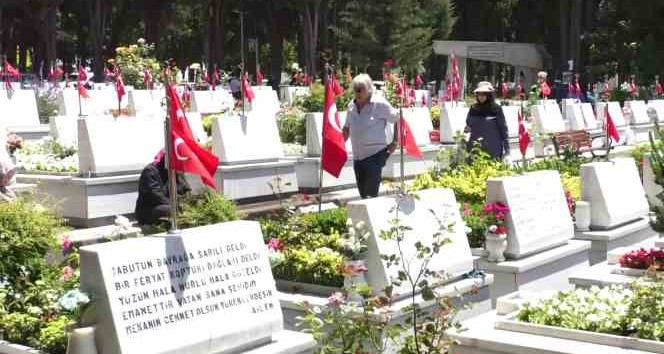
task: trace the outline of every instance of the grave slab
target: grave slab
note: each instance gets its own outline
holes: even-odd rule
[[[590,264],[593,265],[607,260],[607,253],[612,250],[621,247],[633,245],[657,235],[651,228],[648,220],[644,219],[637,220],[611,230],[596,231],[580,232],[576,234],[575,239],[590,241],[591,245]]]
[[[664,100],[652,100],[648,102],[648,107],[654,109],[657,115],[657,118],[658,122],[664,122]]]
[[[283,150],[275,117],[267,117],[258,110],[253,110],[244,116],[234,115],[226,115],[217,117],[214,121],[212,130],[213,142],[213,151],[219,158],[221,164],[245,164],[255,162],[274,162],[284,157]]]
[[[590,103],[582,103],[581,108],[585,124],[588,130],[593,130],[601,128],[601,124],[598,122],[592,106]]]
[[[603,345],[568,339],[564,339],[547,336],[513,331],[496,328],[496,323],[507,319],[508,315],[500,315],[493,311],[466,321],[462,322],[463,331],[450,331],[451,338],[456,342],[450,348],[450,353],[461,354],[538,354],[542,353],[555,354],[607,354],[646,353],[642,351],[630,350],[616,346]]]
[[[581,104],[570,104],[564,106],[566,111],[566,118],[569,124],[569,130],[585,130],[586,128],[582,109]]]
[[[512,260],[496,263],[489,262],[484,258],[479,258],[476,262],[475,268],[495,276],[491,291],[494,307],[498,298],[518,290],[563,290],[571,288],[568,281],[569,275],[588,267],[590,242],[571,240],[566,244],[516,260]]]
[[[522,107],[516,106],[503,106],[502,108],[504,116],[505,116],[506,122],[508,129],[508,136],[511,138],[518,138],[519,134],[519,130],[518,115]]]
[[[367,282],[373,289],[375,294],[381,294],[388,285],[395,285],[394,292],[401,295],[407,294],[408,290],[406,284],[396,285],[393,281],[397,279],[398,267],[388,267],[380,256],[401,253],[403,258],[409,261],[412,270],[418,269],[422,261],[415,257],[415,243],[420,242],[424,245],[432,245],[434,234],[441,233],[443,238],[449,238],[451,242],[440,249],[440,253],[430,261],[428,267],[431,271],[444,273],[450,280],[457,279],[473,270],[473,261],[456,200],[452,191],[448,189],[430,189],[417,192],[415,197],[410,195],[402,196],[388,196],[368,199],[347,203],[348,215],[355,223],[364,221],[370,234],[366,259],[368,267]],[[401,225],[413,228],[405,232],[403,241],[400,246],[393,240],[387,240],[380,237],[381,233],[390,230],[391,220],[399,218]]]
[[[306,86],[300,86],[280,85],[279,96],[282,103],[286,105],[292,105],[297,97],[305,96],[310,94],[310,89]]]
[[[651,122],[647,112],[647,108],[645,101],[626,101],[624,105],[631,110],[632,114],[632,119],[631,124],[635,125],[644,124],[650,124]]]
[[[203,115],[214,114],[218,114],[233,107],[234,107],[234,100],[231,94],[225,90],[216,90],[196,91],[198,90],[192,92],[191,110],[199,113]]]
[[[466,120],[469,110],[469,108],[461,106],[457,106],[443,105],[440,118],[440,143],[454,143],[454,136],[458,133],[463,133],[466,124]]]
[[[518,176],[491,178],[487,180],[487,203],[500,202],[511,208],[507,218],[508,237],[505,255],[510,258],[519,258],[564,244],[573,237],[574,233],[573,225],[558,172],[554,171],[537,171]]]
[[[9,98],[5,90],[0,91],[0,111],[4,113],[0,119],[0,124],[9,127],[40,127],[39,115],[37,107],[37,102],[34,90],[15,89]]]
[[[144,353],[149,354],[196,354],[248,352],[263,353],[288,352],[297,353],[311,350],[314,345],[312,339],[279,337],[279,349],[267,350],[267,346],[276,343],[272,336],[283,332],[283,320],[265,246],[263,242],[259,224],[251,221],[236,221],[183,230],[180,234],[139,238],[81,247],[81,288],[95,296],[95,338],[100,354]],[[240,234],[241,238],[219,236],[220,234],[233,235]]]
[[[582,185],[582,200],[589,202],[591,206],[591,228],[595,230],[608,230],[627,223],[640,219],[648,214],[649,210],[646,194],[641,183],[635,162],[632,158],[616,158],[608,162],[595,162],[582,165],[580,170]]]
[[[163,90],[132,90],[128,92],[128,105],[134,108],[136,116],[148,116],[163,117],[167,114],[165,110],[162,106],[162,103],[165,103],[165,96]]]
[[[539,126],[540,132],[545,133],[554,133],[561,132],[565,131],[566,127],[559,109],[557,105],[551,104],[546,104],[542,105],[536,105],[532,107],[532,113],[535,118],[536,122]]]

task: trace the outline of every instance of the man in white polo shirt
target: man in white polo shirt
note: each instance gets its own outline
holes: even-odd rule
[[[353,79],[352,83],[355,99],[348,104],[347,117],[343,131],[346,140],[350,137],[352,146],[356,181],[360,195],[363,199],[377,196],[382,176],[382,169],[391,153],[393,153],[397,145],[398,137],[398,124],[394,124],[394,133],[392,141],[388,142],[386,131],[389,123],[397,123],[399,119],[398,111],[382,96],[373,94],[374,88],[371,78],[366,74],[360,74]]]

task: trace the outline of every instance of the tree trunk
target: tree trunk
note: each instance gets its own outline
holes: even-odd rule
[[[211,68],[214,64],[223,65],[223,47],[225,35],[225,31],[224,10],[225,8],[223,0],[210,0],[208,8],[208,48],[207,53],[208,67]]]
[[[560,6],[559,10],[560,26],[560,39],[559,64],[560,72],[566,71],[567,67],[567,62],[570,58],[569,45],[569,4],[569,0],[562,0],[559,2]]]
[[[4,51],[5,30],[4,13],[4,6],[0,4],[0,54],[5,52]]]
[[[162,1],[158,0],[144,0],[143,5],[144,5],[145,37],[147,43],[158,43],[160,37],[161,27]]]
[[[107,8],[106,0],[87,0],[88,8],[88,13],[90,21],[90,37],[94,59],[93,69],[95,74],[94,77],[98,83],[102,79],[103,75],[104,62],[103,61],[103,47],[105,40],[105,36],[107,21]]]
[[[57,57],[57,39],[56,35],[57,29],[57,11],[61,1],[50,1],[48,7],[47,18],[46,22],[47,24],[46,28],[45,45],[45,53],[41,56],[43,59],[44,67],[48,67],[50,63],[54,63]]]
[[[281,74],[283,63],[283,46],[284,34],[288,25],[288,10],[282,9],[274,9],[272,12],[271,48],[271,77],[270,84],[274,90],[279,90],[281,79]]]

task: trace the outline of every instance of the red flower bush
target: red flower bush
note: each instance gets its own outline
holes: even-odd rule
[[[661,268],[664,264],[664,249],[653,249],[647,250],[641,247],[641,249],[629,252],[623,255],[619,260],[621,267],[636,269],[647,269],[654,265],[658,268]]]

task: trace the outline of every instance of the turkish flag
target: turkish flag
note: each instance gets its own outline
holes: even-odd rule
[[[451,55],[452,77],[453,86],[452,84],[453,89],[452,94],[452,99],[457,101],[460,97],[462,82],[458,66],[458,60],[454,54]]]
[[[424,83],[423,84],[423,80],[420,74],[417,74],[415,80],[415,87],[417,88],[421,88]]]
[[[174,85],[168,85],[166,94],[170,103],[169,110],[171,147],[170,162],[169,168],[178,171],[190,173],[199,175],[203,183],[215,189],[217,189],[214,177],[219,162],[217,157],[206,149],[202,147],[196,142],[183,110]]]
[[[525,95],[524,94],[524,90],[522,85],[520,84],[522,83],[518,83],[516,86],[515,91],[516,96],[520,98],[521,99],[523,99]]]
[[[422,159],[423,155],[417,145],[411,130],[406,120],[404,119],[403,114],[401,114],[400,121],[400,142],[407,154]]]
[[[507,83],[504,81],[502,81],[501,84],[501,95],[503,99],[507,99],[509,94],[509,91]]]
[[[122,76],[122,75],[118,68],[116,68],[115,75],[116,85],[116,90],[119,102],[120,101],[121,101],[123,96],[127,93],[126,92],[124,82]]]
[[[664,86],[658,81],[657,80],[655,87],[657,97],[658,96],[660,96],[664,94]]]
[[[10,75],[8,76],[12,77],[17,80],[20,79],[20,75],[19,71],[12,66],[9,62],[5,60],[5,75]]]
[[[618,131],[609,112],[608,105],[607,103],[605,110],[606,116],[605,128],[606,127],[608,137],[609,137],[616,143],[620,141],[620,136]]]
[[[521,108],[518,113],[519,136],[519,146],[521,154],[525,157],[526,152],[531,140],[528,132],[525,126],[522,110]]]
[[[335,102],[337,94],[335,88],[339,85],[334,76],[327,80],[325,87],[325,97],[323,119],[322,146],[321,157],[321,163],[323,170],[338,178],[348,158],[346,150],[342,127],[340,123],[339,116]]]
[[[540,88],[543,98],[546,99],[551,95],[551,89],[547,83],[545,82],[543,82],[540,86]]]
[[[245,98],[251,103],[255,97],[255,96],[251,87],[251,85],[249,82],[248,76],[246,73],[243,75],[242,84],[242,88],[244,95]]]
[[[259,66],[258,68],[257,66],[256,75],[256,79],[257,85],[261,86],[263,84],[264,76],[261,71]]]
[[[89,98],[89,95],[86,88],[85,87],[85,81],[87,81],[87,75],[84,69],[81,65],[79,65],[78,72],[77,82],[77,86],[78,92],[81,98]]]
[[[146,88],[146,90],[152,90],[152,85],[153,77],[149,69],[148,67],[144,68],[144,84]]]

